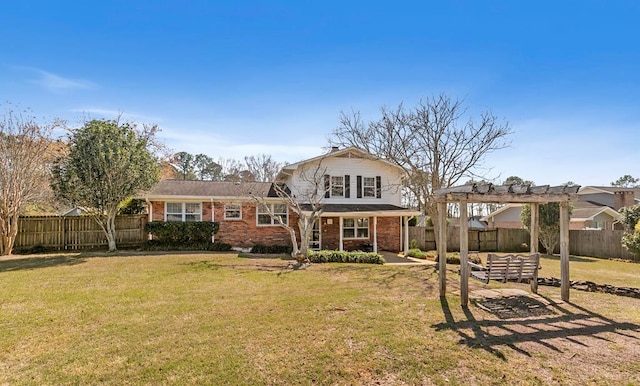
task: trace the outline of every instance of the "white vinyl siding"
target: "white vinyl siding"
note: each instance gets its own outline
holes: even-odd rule
[[[293,195],[300,197],[309,197],[309,191],[316,189],[325,203],[338,204],[388,204],[402,206],[402,180],[403,172],[381,161],[358,158],[336,157],[323,159],[320,165],[314,164],[305,165],[294,171],[293,175],[286,183],[291,190]],[[344,192],[342,196],[331,195],[331,177],[343,177]],[[375,179],[373,193],[369,187],[367,197],[364,196],[362,182],[358,190],[357,176],[367,177]],[[318,173],[313,173],[319,168],[322,174]],[[378,179],[380,183],[380,189],[377,188]],[[348,184],[346,176],[351,177]],[[371,187],[371,181],[367,184]]]
[[[165,206],[165,221],[170,222],[191,222],[202,221],[202,204],[200,203],[169,202],[167,202]]]

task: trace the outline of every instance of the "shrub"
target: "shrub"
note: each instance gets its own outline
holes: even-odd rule
[[[412,239],[409,244],[409,248],[412,249],[417,249],[418,247],[418,241],[416,239]]]
[[[181,244],[204,243],[210,242],[212,235],[216,234],[219,228],[219,224],[215,222],[162,222],[156,221],[145,224],[145,232],[151,233],[154,240],[159,242]]]
[[[310,251],[307,253],[307,257],[311,263],[329,263],[333,262],[342,263],[354,263],[377,264],[384,264],[385,261],[382,255],[374,252],[350,251],[341,251],[324,250],[320,251]]]
[[[142,250],[153,251],[204,251],[228,251],[232,250],[232,246],[229,244],[221,242],[216,242],[212,243],[211,241],[203,242],[176,243],[157,240],[149,240],[142,245]]]
[[[292,250],[292,247],[287,245],[269,245],[257,244],[252,247],[250,252],[258,254],[291,254]]]
[[[412,248],[408,250],[408,256],[421,259],[426,259],[427,257],[427,253],[420,250],[421,249],[416,248]]]
[[[632,253],[638,258],[640,257],[640,232],[635,231],[633,232],[626,232],[623,234],[622,241],[623,246]]]
[[[446,259],[447,264],[458,265],[460,265],[460,257],[459,252],[453,252],[451,253],[447,253],[447,261]],[[473,255],[468,255],[468,261],[477,264],[482,264],[481,258],[479,256]],[[438,262],[439,258],[437,254],[437,252],[433,252],[434,254],[433,256],[435,261]],[[427,254],[430,256],[431,252]]]

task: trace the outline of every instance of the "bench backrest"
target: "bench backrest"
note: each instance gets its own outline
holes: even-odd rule
[[[520,281],[524,279],[537,279],[537,272],[539,264],[539,253],[535,253],[530,255],[514,255],[498,256],[494,254],[488,254],[487,259],[487,280],[499,280],[501,281],[514,280]]]

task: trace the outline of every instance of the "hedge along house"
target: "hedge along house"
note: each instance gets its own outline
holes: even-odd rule
[[[402,168],[359,149],[351,147],[342,150],[334,148],[329,153],[283,167],[276,180],[279,186],[284,186],[288,196],[299,203],[304,213],[314,205],[321,207],[321,214],[314,223],[310,241],[310,249],[394,251],[408,251],[408,223],[410,218],[421,213],[401,206],[403,181],[405,174]],[[163,180],[152,190],[140,196],[147,201],[149,221],[214,221],[221,224],[214,240],[227,243],[238,249],[248,249],[257,244],[270,245],[290,245],[291,241],[288,231],[279,225],[275,216],[279,216],[296,230],[298,239],[299,235],[296,224],[298,218],[272,183],[196,181]]]

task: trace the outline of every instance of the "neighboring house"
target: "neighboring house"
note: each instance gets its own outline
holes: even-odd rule
[[[570,220],[570,230],[593,229],[622,229],[619,223],[620,214],[619,210],[623,207],[628,207],[640,203],[640,188],[631,188],[587,186],[580,189],[578,193],[579,200],[574,202]],[[508,204],[484,217],[480,220],[487,221],[489,228],[523,228],[524,226],[520,220],[520,214],[523,204]]]
[[[87,213],[84,209],[81,208],[76,206],[76,207],[71,208],[63,210],[60,213],[61,216],[78,216],[83,215]]]
[[[486,222],[482,220],[482,216],[470,216],[468,219],[468,228],[471,229],[487,229],[488,226]],[[449,218],[449,224],[450,226],[459,227],[460,218],[456,217],[454,218]]]
[[[403,250],[408,242],[408,219],[421,213],[401,207],[401,186],[405,174],[402,169],[387,161],[355,148],[338,149],[334,148],[330,153],[282,167],[277,181],[286,185],[287,189],[303,204],[312,204],[304,201],[315,192],[323,209],[320,220],[316,222],[311,241],[312,249],[352,250],[363,249],[398,251]],[[290,235],[270,214],[279,215],[297,231],[297,217],[279,196],[271,183],[239,183],[229,182],[164,180],[151,190],[140,196],[148,202],[149,221],[215,221],[221,225],[215,237],[216,241],[230,243],[234,248],[247,249],[257,244],[270,245],[290,245]]]

